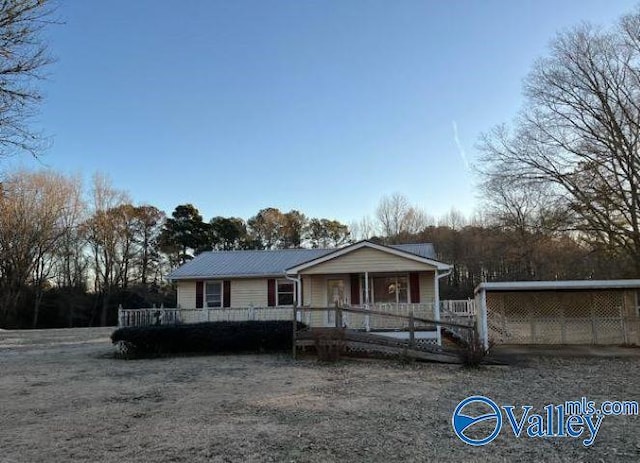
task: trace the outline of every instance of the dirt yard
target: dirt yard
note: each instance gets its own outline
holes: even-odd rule
[[[101,462],[365,462],[484,461],[640,461],[640,417],[605,417],[593,447],[585,448],[578,439],[516,439],[507,428],[488,446],[473,448],[459,441],[451,429],[451,414],[458,402],[470,395],[485,394],[500,404],[532,405],[539,410],[548,403],[560,403],[585,396],[596,401],[611,399],[640,400],[640,357],[612,358],[552,358],[535,355],[516,365],[487,367],[474,371],[451,365],[427,364],[404,364],[392,361],[351,360],[332,365],[319,364],[313,359],[293,361],[286,355],[203,356],[124,361],[113,358],[108,329],[77,329],[26,332],[0,331],[0,463],[92,461]]]

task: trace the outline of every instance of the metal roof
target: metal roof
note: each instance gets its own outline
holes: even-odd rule
[[[432,243],[419,243],[415,244],[409,244],[391,245],[390,247],[422,257],[430,259],[437,260],[436,256],[435,249]]]
[[[285,270],[300,263],[320,257],[332,251],[331,249],[288,249],[284,250],[250,250],[228,251],[213,251],[201,253],[193,259],[179,267],[169,274],[168,279],[184,279],[202,277],[210,278],[233,277],[250,277],[283,275]]]
[[[285,249],[283,250],[250,250],[228,251],[212,251],[201,253],[193,259],[172,271],[168,276],[171,280],[201,278],[245,278],[284,275],[285,270],[303,263],[311,261],[336,251],[336,249]],[[435,259],[435,251],[432,243],[423,243],[421,244],[413,244],[393,245],[388,247],[429,259]]]
[[[625,280],[575,280],[553,281],[525,281],[503,282],[485,282],[478,285],[475,290],[476,293],[483,290],[488,291],[541,291],[564,290],[614,289],[632,289],[636,288],[640,289],[640,279],[627,279]]]

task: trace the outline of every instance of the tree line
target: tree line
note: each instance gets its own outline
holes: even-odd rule
[[[0,188],[0,327],[86,326],[114,324],[118,306],[143,307],[158,304],[175,305],[175,290],[165,279],[167,272],[202,252],[213,250],[274,249],[300,247],[338,247],[350,241],[349,227],[336,220],[307,217],[299,211],[282,212],[276,208],[263,209],[249,219],[216,216],[206,223],[196,207],[190,204],[178,205],[170,216],[155,206],[134,204],[126,192],[117,189],[103,176],[95,174],[87,193],[80,179],[51,171],[22,171],[5,174]]]
[[[215,216],[208,222],[204,221],[197,208],[191,204],[185,204],[177,207],[166,221],[158,238],[159,249],[165,253],[172,265],[180,265],[200,252],[214,250],[283,249],[304,247],[319,248],[327,248],[338,247],[351,241],[349,227],[336,220],[321,218],[309,218],[299,210],[284,212],[272,207],[262,209],[254,216],[245,221],[243,218]]]
[[[510,207],[498,202],[487,205],[486,214],[468,218],[454,210],[436,220],[400,194],[382,197],[374,215],[348,225],[332,219],[310,218],[298,210],[283,212],[274,207],[262,209],[249,219],[215,216],[207,222],[193,204],[178,205],[170,215],[152,205],[135,205],[126,193],[113,187],[104,176],[95,175],[86,194],[80,179],[49,171],[17,171],[5,176],[0,193],[0,327],[82,326],[115,324],[118,304],[130,308],[164,304],[175,306],[175,289],[164,279],[169,271],[205,251],[338,247],[363,239],[388,244],[420,242],[434,243],[438,259],[454,267],[441,289],[442,298],[472,298],[474,287],[482,281],[607,278],[635,275],[633,266],[623,266],[610,251],[558,225],[557,212],[540,196],[525,194],[511,198]]]
[[[153,205],[134,205],[126,193],[113,187],[104,176],[93,176],[89,192],[85,194],[81,179],[49,171],[36,172],[18,171],[7,175],[0,186],[0,327],[84,326],[114,324],[117,306],[136,307],[175,303],[175,289],[165,278],[168,272],[202,252],[255,249],[318,248],[338,247],[363,239],[386,244],[429,242],[435,245],[437,259],[453,266],[441,289],[442,298],[472,298],[474,288],[482,281],[544,280],[627,277],[637,275],[630,261],[625,264],[607,246],[598,246],[580,234],[565,229],[557,209],[542,196],[530,194],[511,195],[508,202],[492,201],[484,214],[468,218],[454,210],[436,220],[400,194],[382,197],[373,215],[347,225],[333,219],[309,218],[298,210],[283,212],[274,207],[262,209],[249,219],[215,216],[206,222],[194,204],[180,204],[168,215]]]

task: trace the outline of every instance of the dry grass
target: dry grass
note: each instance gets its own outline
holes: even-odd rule
[[[486,394],[500,403],[543,405],[586,396],[594,400],[639,398],[640,371],[638,358],[614,359],[606,358],[530,359],[526,365],[469,369],[449,365],[353,360],[326,366],[312,359],[293,361],[285,355],[186,357],[126,361],[113,359],[106,329],[79,329],[30,332],[0,332],[0,462],[58,462],[81,461],[121,462],[250,462],[329,461],[371,462],[464,460],[471,461],[640,461],[640,417],[608,417],[604,421],[594,447],[586,449],[576,439],[550,440],[517,439],[505,432],[484,448],[471,448],[455,438],[450,425],[451,412],[460,400],[472,394]]]

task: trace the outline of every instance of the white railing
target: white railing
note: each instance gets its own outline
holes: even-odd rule
[[[213,321],[242,321],[265,320],[292,320],[294,310],[290,307],[248,307],[246,308],[215,308],[193,309],[167,308],[151,308],[129,309],[119,308],[118,323],[120,327],[131,326],[141,326],[195,323]]]
[[[471,326],[475,323],[476,311],[476,305],[474,300],[445,300],[440,302],[440,316],[443,321],[453,323]],[[448,326],[443,328],[456,338],[465,342],[470,342],[470,331],[467,329],[462,329],[458,327]]]
[[[472,317],[476,315],[476,306],[475,301],[471,299],[465,300],[445,300],[441,301],[441,311],[444,311],[460,316]]]
[[[395,315],[407,317],[411,315],[418,318],[429,319],[435,319],[434,303],[376,303],[374,304],[365,304],[352,306],[353,308],[380,312],[384,312],[389,315],[358,313],[344,313],[343,318],[344,326],[355,329],[373,330],[380,329],[400,329],[404,327],[404,322],[392,317]],[[308,317],[312,314],[307,314],[307,319],[302,319],[306,324],[313,327],[318,326],[333,326],[334,322],[333,318],[334,310],[328,310],[325,320],[312,319]]]
[[[176,324],[181,322],[181,310],[174,308],[157,308],[125,309],[119,306],[118,313],[118,327],[129,326],[142,326],[157,325]]]
[[[291,320],[293,316],[292,307],[264,307],[183,309],[175,308],[153,308],[127,309],[119,308],[118,317],[119,326],[142,326],[223,321],[282,320]],[[433,303],[377,303],[375,304],[353,306],[357,308],[368,309],[388,313],[392,315],[412,316],[428,319],[437,319]],[[392,318],[379,315],[345,314],[345,323],[350,327],[358,327],[363,326],[367,329],[384,328],[395,328],[395,322]],[[441,318],[452,320],[473,317],[475,313],[475,306],[472,301],[441,301]],[[300,320],[311,326],[333,326],[333,311],[327,311],[326,315],[306,313]]]

